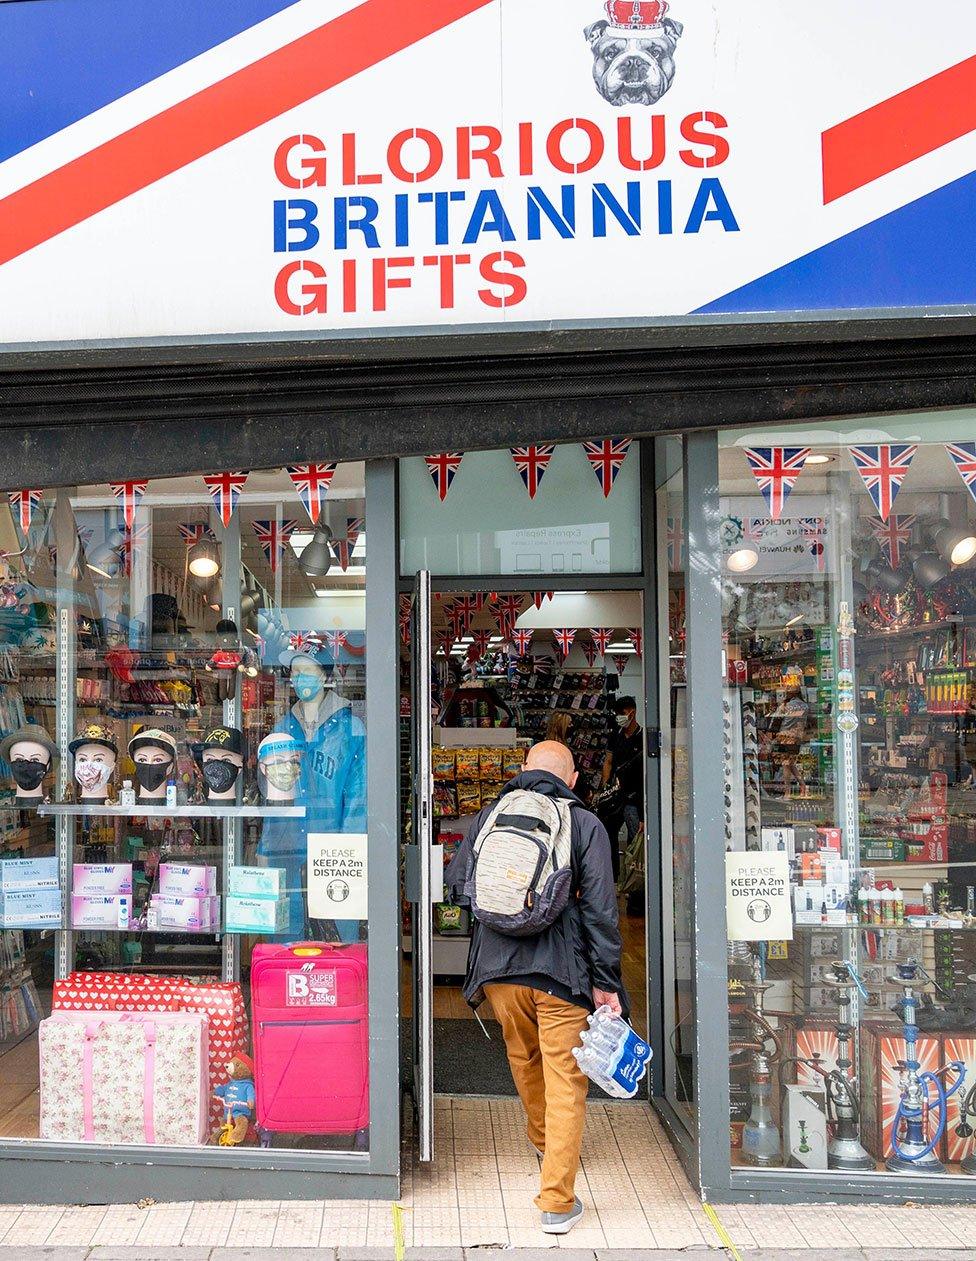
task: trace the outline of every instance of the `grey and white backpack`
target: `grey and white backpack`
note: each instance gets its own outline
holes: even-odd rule
[[[465,892],[470,901],[472,913],[479,922],[504,935],[519,937],[534,935],[552,925],[569,903],[572,881],[571,856],[571,803],[564,799],[554,799],[530,790],[518,789],[506,793],[494,804],[474,841]]]

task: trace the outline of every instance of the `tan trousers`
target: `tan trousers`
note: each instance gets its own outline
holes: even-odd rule
[[[579,1165],[588,1083],[573,1057],[572,1048],[580,1045],[580,1036],[589,1015],[585,1009],[527,986],[493,983],[485,987],[492,1009],[502,1028],[512,1075],[527,1116],[528,1141],[545,1152],[542,1164],[540,1193],[534,1203],[544,1212],[566,1213],[573,1207],[575,1180]]]

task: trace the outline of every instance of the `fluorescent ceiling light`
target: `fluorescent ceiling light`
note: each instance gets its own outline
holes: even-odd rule
[[[811,465],[823,465],[832,462],[833,456],[823,453],[815,453],[805,457],[804,466]]]

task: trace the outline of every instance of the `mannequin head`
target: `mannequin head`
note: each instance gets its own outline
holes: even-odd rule
[[[243,737],[239,730],[220,726],[209,731],[197,753],[197,758],[205,784],[206,798],[211,801],[236,801],[242,780],[241,773],[244,764]]]
[[[129,740],[128,751],[135,764],[139,800],[152,801],[165,800],[167,781],[175,775],[177,752],[176,740],[170,734],[161,730],[142,728]]]
[[[103,803],[107,797],[109,784],[115,772],[118,750],[111,727],[89,722],[69,745],[69,749],[74,759],[74,776],[79,786],[81,800],[92,803]]]
[[[0,743],[0,757],[10,764],[12,777],[16,787],[16,798],[20,800],[43,800],[44,794],[43,782],[58,754],[57,748],[42,727],[35,724],[29,724],[8,735]]]
[[[292,660],[290,670],[291,685],[299,701],[310,704],[319,702],[325,690],[327,678],[325,668],[310,656],[298,654]]]
[[[263,740],[257,750],[259,787],[266,801],[270,803],[287,804],[293,802],[298,792],[303,748],[302,743],[287,733],[273,732]]]

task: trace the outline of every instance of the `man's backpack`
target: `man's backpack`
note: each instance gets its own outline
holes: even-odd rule
[[[569,903],[572,883],[571,854],[571,802],[565,799],[555,799],[530,790],[519,789],[503,794],[493,806],[474,841],[465,892],[476,920],[501,934],[516,937],[536,935],[553,924]]]

